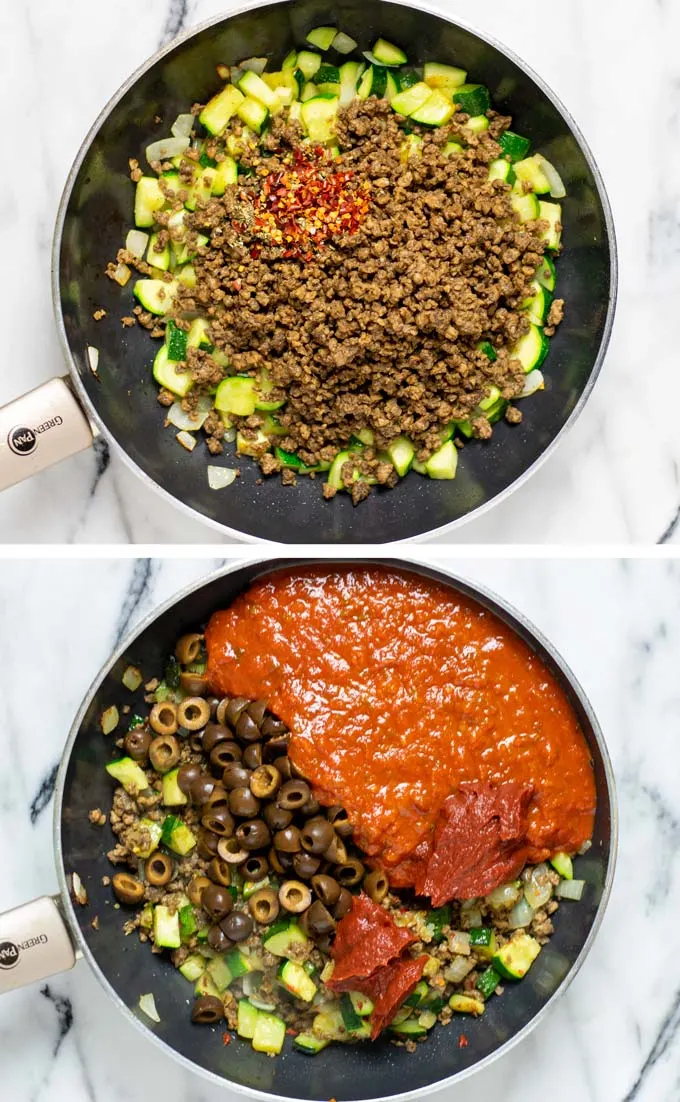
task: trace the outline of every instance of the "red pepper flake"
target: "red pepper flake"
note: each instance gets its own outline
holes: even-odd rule
[[[286,1029],[286,1035],[293,1037],[297,1036],[297,1031],[291,1027],[290,1027]]]
[[[468,1046],[468,1040],[464,1034],[460,1034],[458,1041],[458,1047],[462,1049]]]
[[[228,1032],[224,1032],[222,1036],[223,1045],[226,1046],[230,1044],[232,1040],[231,1036]]]

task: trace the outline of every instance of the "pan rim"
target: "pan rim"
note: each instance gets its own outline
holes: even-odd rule
[[[619,822],[616,783],[611,759],[600,724],[588,697],[571,668],[554,645],[520,610],[493,591],[450,570],[448,564],[437,562],[433,565],[420,559],[404,556],[350,555],[322,558],[269,553],[245,557],[222,566],[184,587],[151,611],[118,645],[96,675],[84,696],[68,735],[56,778],[53,822],[55,859],[62,909],[75,944],[104,990],[127,1020],[133,1023],[145,1038],[154,1042],[162,1052],[169,1054],[187,1070],[214,1084],[260,1102],[296,1102],[294,1096],[265,1092],[225,1079],[187,1058],[146,1026],[126,1004],[103,973],[81,933],[67,881],[63,858],[61,824],[65,783],[72,750],[84,718],[102,680],[138,638],[161,616],[205,586],[244,567],[259,566],[263,572],[295,565],[336,565],[351,563],[372,563],[406,569],[425,569],[449,586],[461,590],[502,618],[514,630],[524,634],[543,649],[577,699],[589,724],[602,762],[611,819],[608,864],[602,894],[593,922],[577,958],[560,984],[542,1007],[516,1034],[478,1062],[439,1081],[408,1091],[354,1102],[404,1102],[453,1085],[488,1067],[527,1037],[563,997],[588,956],[602,923],[611,895],[618,853]]]
[[[164,46],[134,70],[106,103],[87,132],[72,164],[61,197],[56,217],[51,256],[51,279],[53,308],[59,340],[75,391],[91,423],[129,470],[175,508],[234,541],[260,547],[296,546],[254,536],[207,516],[156,482],[131,456],[106,425],[91,400],[82,382],[70,349],[62,312],[59,272],[63,230],[75,180],[93,141],[106,120],[121,100],[143,75],[165,56],[207,30],[244,12],[292,3],[292,0],[280,0],[274,3],[257,0],[253,3],[245,3],[197,25]],[[481,32],[469,24],[441,14],[420,1],[407,3],[402,0],[389,0],[394,4],[431,15],[472,35],[495,49],[521,69],[538,87],[562,116],[576,141],[591,171],[603,212],[610,257],[609,270],[609,297],[602,335],[588,380],[572,411],[560,429],[539,456],[511,483],[490,499],[453,521],[385,544],[390,547],[423,542],[452,533],[474,519],[478,519],[506,499],[527,482],[547,460],[579,418],[598,381],[611,339],[618,295],[618,251],[612,209],[602,175],[590,147],[571,114],[546,81],[515,53],[494,37]],[[359,540],[348,540],[354,546],[362,546]]]

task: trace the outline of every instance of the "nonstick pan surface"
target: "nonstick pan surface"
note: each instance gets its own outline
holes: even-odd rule
[[[53,262],[54,296],[59,328],[77,392],[94,420],[135,470],[180,504],[230,535],[284,543],[387,542],[407,540],[458,524],[503,497],[534,470],[582,408],[599,372],[610,334],[616,295],[615,239],[609,206],[597,167],[574,122],[539,77],[500,45],[418,7],[368,0],[301,0],[253,8],[204,26],[160,53],[133,75],[103,112],[87,137],[68,180],[57,223]],[[151,366],[156,345],[140,327],[124,330],[119,319],[133,308],[132,280],[123,291],[102,274],[124,241],[132,220],[133,192],[127,159],[135,156],[144,167],[146,145],[168,129],[175,117],[195,101],[204,102],[219,89],[215,64],[231,64],[255,54],[281,58],[294,46],[301,46],[309,29],[326,23],[341,27],[367,49],[380,33],[404,46],[414,64],[431,58],[461,66],[490,87],[495,107],[513,116],[513,126],[560,168],[569,196],[563,201],[564,247],[558,266],[558,295],[566,300],[566,318],[553,339],[546,369],[547,389],[523,404],[524,421],[516,428],[500,422],[489,443],[475,442],[463,450],[455,482],[436,482],[411,473],[392,490],[378,489],[356,509],[345,493],[326,503],[319,480],[300,478],[296,488],[282,487],[278,476],[263,480],[253,460],[239,459],[242,475],[228,490],[211,491],[205,469],[210,458],[203,444],[190,454],[177,444],[174,431],[165,430]],[[100,350],[97,378],[90,369],[86,351],[89,344]],[[103,306],[108,316],[96,323],[91,315]]]

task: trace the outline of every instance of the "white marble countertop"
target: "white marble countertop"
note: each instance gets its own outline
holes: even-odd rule
[[[608,912],[588,960],[565,997],[532,1036],[491,1068],[436,1099],[469,1102],[479,1098],[519,1102],[544,1097],[556,1102],[676,1102],[680,1077],[680,1006],[676,944],[680,888],[678,798],[680,794],[680,687],[677,674],[680,649],[680,567],[671,561],[463,561],[452,563],[454,572],[490,586],[528,615],[556,644],[588,693],[608,740],[618,781],[621,821],[619,867]],[[6,561],[0,578],[2,696],[0,710],[4,757],[0,778],[0,837],[4,837],[0,911],[57,888],[52,854],[51,795],[59,754],[82,694],[117,640],[159,602],[219,564],[213,561]],[[83,961],[72,973],[0,998],[0,1095],[9,1102],[221,1102],[237,1097],[181,1070],[118,1015]]]
[[[618,229],[621,269],[620,301],[614,336],[600,382],[575,428],[538,473],[508,501],[454,534],[457,543],[653,542],[680,538],[680,437],[675,416],[677,287],[680,274],[680,175],[677,42],[680,34],[680,8],[668,0],[572,0],[535,9],[498,0],[428,0],[431,6],[497,36],[546,77],[580,124],[605,176]],[[63,370],[50,304],[49,254],[53,220],[67,171],[83,137],[101,107],[131,71],[178,32],[235,5],[233,0],[115,0],[94,5],[86,0],[23,0],[4,7],[0,23],[6,44],[0,80],[7,119],[21,119],[35,137],[37,149],[30,173],[3,173],[0,183],[0,219],[7,262],[0,273],[3,353],[0,369],[0,404]],[[189,519],[145,487],[115,456],[108,464],[101,452],[84,454],[1,495],[0,530],[6,542],[221,542],[220,534]],[[644,80],[644,95],[629,92],[632,78]]]

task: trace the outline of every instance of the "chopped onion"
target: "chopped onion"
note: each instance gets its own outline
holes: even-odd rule
[[[342,54],[346,54],[350,53],[357,47],[358,43],[349,36],[340,31],[335,36],[331,44],[333,49]]]
[[[124,670],[122,677],[122,684],[130,691],[136,691],[142,683],[143,679],[140,669],[131,665]]]
[[[158,1014],[153,994],[150,993],[140,996],[139,1003],[139,1009],[148,1017],[156,1023],[160,1023],[161,1019]]]
[[[211,489],[218,490],[230,486],[234,481],[237,473],[235,469],[228,468],[212,465],[208,465],[207,469],[208,475],[208,482]]]
[[[521,893],[519,886],[514,882],[510,882],[501,885],[494,889],[485,897],[487,904],[494,910],[501,910],[510,908],[519,900]]]
[[[522,398],[528,397],[539,390],[544,388],[544,377],[542,373],[539,369],[535,369],[526,374],[523,390],[520,396]]]
[[[534,916],[534,911],[525,897],[522,897],[515,905],[510,912],[508,919],[508,924],[511,929],[518,929],[526,927],[530,925]]]
[[[117,264],[117,266],[113,274],[113,278],[122,288],[126,285],[130,278],[132,273],[130,268],[124,263]]]
[[[212,400],[208,395],[199,397],[195,416],[183,410],[180,401],[175,401],[168,411],[167,420],[170,424],[183,431],[198,431],[206,420],[212,408]]]
[[[592,846],[592,840],[588,839],[582,845],[578,851],[579,855],[583,855],[588,852],[588,851]]]
[[[240,62],[240,69],[244,71],[251,71],[260,74],[264,71],[269,60],[265,57],[253,57]]]
[[[126,250],[137,258],[143,257],[149,241],[149,234],[137,229],[131,229],[127,235],[125,245]]]
[[[103,734],[107,735],[113,732],[117,727],[119,720],[119,713],[116,706],[112,705],[103,711],[100,717],[100,724]]]
[[[581,899],[585,885],[585,880],[562,880],[557,886],[556,893],[560,898],[578,901]]]
[[[551,197],[557,199],[564,198],[567,193],[563,182],[555,167],[540,154],[536,154],[536,159],[540,168],[549,184]]]
[[[250,997],[260,988],[262,978],[261,974],[257,972],[250,972],[242,977],[242,989],[245,996]]]
[[[195,437],[189,432],[182,430],[176,434],[176,438],[180,445],[190,452],[192,452],[195,447],[197,442]]]
[[[394,68],[398,67],[399,63],[386,63],[377,59],[371,51],[362,51],[362,55],[368,60],[371,65],[381,67]]]
[[[470,934],[460,931],[455,931],[449,935],[448,940],[449,949],[452,953],[459,954],[466,956],[470,954]]]
[[[232,426],[225,428],[224,436],[223,439],[227,442],[232,443],[236,440],[236,429]]]
[[[78,874],[75,871],[72,875],[72,886],[74,898],[79,905],[83,906],[87,904],[88,900],[87,892]]]
[[[272,1012],[276,1010],[276,1005],[259,999],[253,996],[250,996],[249,1000],[253,1006],[260,1010],[267,1012]]]
[[[96,376],[99,360],[99,350],[93,346],[87,346],[87,355],[90,369]]]
[[[170,159],[181,154],[189,147],[190,141],[189,136],[183,137],[166,137],[150,144],[146,149],[146,158],[149,163]]]
[[[194,116],[189,113],[179,114],[171,128],[171,133],[173,137],[186,138],[190,138],[195,122]]]
[[[527,880],[524,890],[524,895],[531,908],[535,911],[544,906],[550,899],[552,895],[552,885],[549,878],[549,872],[548,867],[545,863],[541,863],[534,868]]]
[[[483,918],[481,910],[475,901],[462,904],[460,914],[461,922],[467,929],[471,929],[483,925]]]
[[[474,959],[469,959],[468,957],[460,955],[453,958],[451,962],[444,970],[444,977],[448,982],[455,983],[461,983],[469,973],[474,968],[476,963]]]

